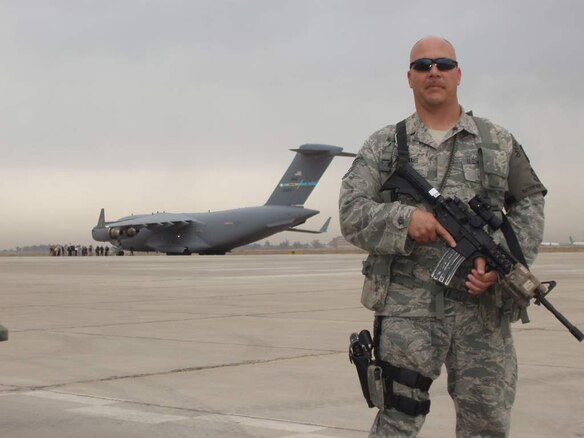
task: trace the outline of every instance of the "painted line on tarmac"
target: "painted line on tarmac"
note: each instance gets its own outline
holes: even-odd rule
[[[87,396],[46,391],[41,391],[22,392],[22,395],[57,401],[74,403],[87,405],[83,407],[67,409],[64,411],[68,412],[127,421],[149,424],[157,424],[166,422],[179,421],[190,418],[190,417],[162,414],[151,412],[120,408],[110,405],[122,402],[118,400],[105,399]]]
[[[95,405],[79,408],[68,409],[67,412],[79,413],[82,414],[119,420],[148,424],[157,424],[185,420],[190,418],[188,417],[156,413],[152,412],[133,410],[104,405]]]
[[[17,394],[18,395],[23,395],[52,400],[76,403],[95,406],[100,406],[107,405],[120,402],[117,400],[110,400],[106,399],[87,396],[54,392],[48,391],[38,390],[40,391],[33,391]]]
[[[210,414],[195,416],[186,416],[172,415],[140,410],[120,408],[112,405],[128,402],[120,399],[108,399],[90,396],[39,390],[15,394],[4,394],[8,395],[24,395],[49,400],[86,405],[82,407],[65,409],[66,412],[145,424],[156,424],[186,420],[195,421],[207,421],[226,424],[238,424],[238,425],[293,433],[293,435],[286,435],[281,438],[332,438],[331,435],[323,435],[315,433],[329,428],[324,426],[250,417],[224,414]]]
[[[303,434],[314,432],[326,429],[326,427],[281,421],[255,418],[234,415],[212,414],[210,415],[206,415],[194,417],[192,420],[202,420],[223,423],[236,423],[241,425],[276,430],[292,432]]]

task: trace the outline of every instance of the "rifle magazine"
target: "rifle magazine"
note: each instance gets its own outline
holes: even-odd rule
[[[466,258],[462,255],[452,248],[449,248],[442,256],[431,275],[433,279],[447,286],[449,285],[455,273]]]

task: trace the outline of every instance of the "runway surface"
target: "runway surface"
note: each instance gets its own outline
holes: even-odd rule
[[[112,257],[0,257],[0,323],[10,328],[10,340],[0,344],[0,433],[3,438],[122,437],[275,437],[283,438],[366,437],[375,412],[363,401],[355,370],[347,355],[349,333],[371,326],[372,314],[359,305],[362,282],[360,254],[338,255],[271,255],[166,257],[162,256]],[[519,362],[519,389],[514,409],[511,438],[584,437],[584,348],[545,308],[530,306],[531,324],[513,326]],[[558,287],[548,298],[575,324],[584,330],[584,253],[543,253],[533,269],[539,278],[558,280]],[[422,432],[421,437],[454,437],[454,410],[446,389],[446,375],[442,375],[431,388],[432,408]]]

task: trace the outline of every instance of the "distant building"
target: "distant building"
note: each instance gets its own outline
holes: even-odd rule
[[[346,251],[352,250],[350,251],[360,250],[359,248],[355,246],[350,243],[342,236],[338,236],[331,241],[330,246],[338,250],[348,250]]]

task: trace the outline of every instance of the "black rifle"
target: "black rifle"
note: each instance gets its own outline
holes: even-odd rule
[[[411,196],[419,202],[425,201],[431,206],[438,221],[452,236],[456,242],[455,248],[450,248],[444,253],[432,274],[433,279],[447,286],[462,263],[467,259],[483,256],[490,267],[498,272],[503,285],[520,307],[527,307],[532,297],[536,304],[542,304],[581,342],[584,338],[584,334],[564,317],[545,297],[556,285],[555,281],[541,282],[528,269],[503,247],[495,243],[491,237],[484,229],[487,224],[494,230],[499,229],[503,221],[491,211],[491,206],[477,195],[467,203],[456,197],[445,197],[406,162],[398,162],[397,169],[383,185],[380,191],[391,190],[395,195],[404,194]]]

